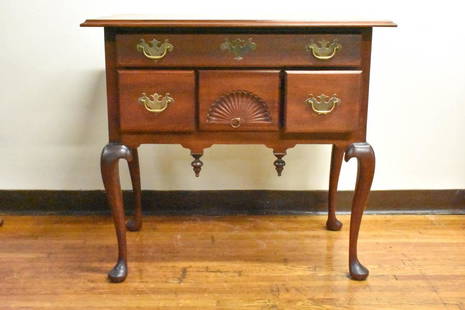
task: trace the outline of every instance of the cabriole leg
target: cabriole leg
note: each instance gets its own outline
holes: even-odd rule
[[[329,181],[328,204],[328,218],[326,224],[327,229],[333,231],[338,231],[342,228],[342,224],[336,217],[336,198],[338,182],[344,153],[344,148],[333,144],[331,158],[330,177]]]
[[[141,194],[141,190],[140,173],[138,153],[137,148],[131,148],[132,160],[128,162],[133,190],[134,200],[134,214],[132,218],[128,220],[126,226],[129,231],[139,231],[142,226],[142,217]]]
[[[128,271],[127,266],[127,252],[126,235],[125,218],[122,194],[119,177],[119,168],[118,163],[119,159],[125,159],[130,163],[133,159],[131,151],[127,146],[115,143],[111,143],[104,146],[101,156],[101,172],[103,181],[107,196],[108,201],[112,210],[113,217],[118,243],[118,259],[116,264],[108,274],[108,276],[111,282],[121,282],[125,280]]]
[[[345,155],[345,161],[347,161],[354,157],[357,158],[358,164],[357,180],[352,205],[350,225],[349,256],[349,267],[351,278],[355,280],[365,280],[369,273],[368,269],[359,262],[357,254],[357,245],[360,226],[363,213],[366,206],[367,200],[370,190],[374,174],[375,166],[375,155],[371,146],[367,143],[352,143],[347,149]]]

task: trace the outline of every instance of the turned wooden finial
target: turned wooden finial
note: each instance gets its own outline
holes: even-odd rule
[[[200,157],[204,154],[202,153],[191,153],[194,159],[191,164],[192,167],[196,177],[199,177],[199,174],[203,165],[203,163],[200,159]]]
[[[274,161],[274,165],[276,169],[278,176],[281,176],[283,170],[286,163],[285,162],[282,158],[286,155],[286,152],[273,152],[277,159]]]

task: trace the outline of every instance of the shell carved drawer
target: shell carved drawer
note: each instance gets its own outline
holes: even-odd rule
[[[330,144],[332,148],[328,203],[328,219],[326,225],[329,230],[340,230],[342,225],[337,219],[335,201],[338,179],[342,161],[355,157],[359,166],[352,208],[349,247],[349,269],[352,279],[363,280],[368,276],[368,269],[359,262],[357,254],[357,242],[360,224],[372,181],[375,161],[373,149],[366,141],[369,75],[372,31],[373,27],[394,27],[393,22],[313,22],[279,21],[166,20],[107,18],[88,20],[81,25],[87,27],[105,27],[105,43],[109,142],[102,151],[101,162],[102,177],[113,214],[118,240],[118,259],[108,278],[114,282],[125,281],[127,274],[126,230],[140,230],[142,223],[142,214],[139,163],[137,149],[142,144],[179,144],[190,150],[193,159],[191,163],[195,176],[199,176],[204,164],[201,159],[204,150],[215,144],[262,144],[271,149],[276,158],[271,165],[280,177],[284,171],[286,151],[298,144]],[[135,214],[126,224],[118,172],[118,159],[128,160],[135,197]]]
[[[279,118],[280,106],[280,72],[275,70],[201,70],[199,73],[199,130],[206,131],[227,131],[231,132],[244,131],[278,131],[280,126]]]

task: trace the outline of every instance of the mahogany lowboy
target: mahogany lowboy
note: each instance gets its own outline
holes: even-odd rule
[[[351,215],[349,249],[349,269],[352,280],[364,280],[369,272],[357,259],[357,245],[359,229],[374,173],[375,159],[373,150],[366,140],[367,110],[372,28],[379,26],[396,26],[390,22],[297,22],[275,21],[201,21],[100,19],[86,21],[82,26],[105,27],[105,42],[109,135],[109,142],[102,151],[101,162],[102,176],[114,220],[118,242],[118,259],[108,278],[113,282],[124,281],[128,273],[127,261],[126,230],[136,231],[142,227],[140,176],[137,149],[143,143],[166,144],[179,144],[191,150],[193,172],[199,177],[203,163],[201,159],[204,149],[216,144],[263,144],[272,149],[276,159],[273,164],[279,177],[284,171],[286,150],[298,144],[332,144],[327,229],[340,230],[342,225],[336,218],[335,196],[342,161],[355,157],[358,161],[358,171]],[[118,159],[128,160],[135,197],[135,216],[126,223],[118,170]]]

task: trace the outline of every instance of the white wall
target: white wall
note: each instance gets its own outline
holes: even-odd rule
[[[104,68],[103,30],[99,28],[79,28],[79,24],[87,18],[126,13],[157,14],[161,19],[176,18],[300,19],[305,20],[343,19],[350,20],[391,19],[399,24],[399,28],[378,29],[374,31],[368,138],[377,153],[377,171],[373,189],[414,189],[465,188],[465,26],[460,1],[357,1],[353,0],[311,1],[151,1],[80,1],[46,0],[42,1],[2,0],[0,4],[0,151],[0,189],[102,189],[99,171],[99,153],[107,138]],[[286,170],[281,178],[275,176],[272,151],[262,146],[215,146],[206,150],[203,160],[205,164],[200,179],[193,178],[189,151],[179,146],[141,146],[142,186],[147,189],[323,189],[327,188],[329,165],[329,146],[299,146],[288,151]],[[340,189],[353,189],[356,168],[355,161],[343,166]],[[126,169],[122,169],[124,186],[129,185]]]

